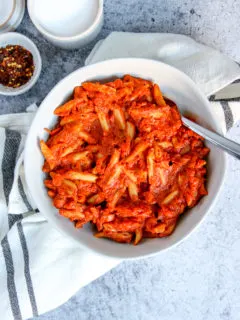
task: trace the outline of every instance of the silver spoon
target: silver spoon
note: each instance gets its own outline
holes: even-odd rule
[[[205,128],[186,118],[182,116],[182,120],[185,125],[186,126],[195,132],[203,137],[207,140],[228,153],[238,159],[240,159],[240,144],[239,144],[224,137],[212,131]]]

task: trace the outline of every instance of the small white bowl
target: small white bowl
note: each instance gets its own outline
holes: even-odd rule
[[[165,95],[177,103],[180,109],[193,115],[200,124],[220,133],[221,129],[216,117],[212,114],[211,107],[207,99],[199,90],[194,82],[183,73],[173,67],[157,61],[134,58],[124,58],[105,61],[85,67],[79,69],[67,76],[54,87],[41,104],[30,128],[26,142],[24,160],[26,179],[28,187],[33,199],[40,211],[49,221],[55,227],[61,231],[63,235],[73,239],[81,246],[105,256],[124,259],[139,258],[155,254],[170,248],[180,242],[190,234],[203,219],[210,210],[216,200],[223,182],[226,169],[226,156],[224,152],[206,141],[206,145],[211,149],[208,159],[208,165],[207,184],[208,196],[203,197],[196,206],[181,216],[175,230],[171,236],[165,238],[144,240],[137,246],[116,243],[107,239],[101,239],[95,238],[89,225],[85,225],[82,229],[76,229],[70,221],[59,214],[57,209],[53,206],[43,182],[45,178],[42,168],[44,161],[39,145],[39,139],[47,140],[47,134],[44,128],[50,128],[56,123],[57,119],[53,112],[56,107],[64,103],[72,94],[73,88],[85,81],[94,81],[109,80],[117,77],[121,77],[125,74],[131,74],[154,82],[160,85],[161,89]]]
[[[12,96],[19,95],[24,93],[34,86],[34,85],[37,81],[40,75],[42,66],[42,62],[40,54],[36,46],[30,39],[23,35],[15,32],[10,32],[8,33],[0,34],[0,47],[5,47],[8,45],[19,45],[23,47],[32,53],[33,57],[34,65],[35,66],[33,75],[27,83],[17,88],[11,88],[0,84],[0,95]]]
[[[61,15],[58,10],[56,17],[50,15],[54,14],[51,9],[47,10],[42,8],[43,2],[35,0],[28,0],[27,4],[28,8],[29,15],[33,23],[38,30],[44,37],[55,45],[62,48],[67,49],[73,49],[80,48],[86,45],[92,41],[97,36],[101,29],[103,25],[103,0],[95,0],[96,4],[96,13],[90,24],[87,24],[85,29],[79,24],[83,16],[79,15],[74,18],[70,21],[71,14],[74,15],[74,12],[68,15],[67,13]],[[85,0],[85,6],[91,3]],[[83,2],[79,1],[77,5],[81,6]],[[77,21],[77,25],[73,26],[73,21]],[[72,27],[68,34],[68,26]],[[63,2],[68,0],[60,0]],[[87,15],[88,13],[84,13]]]
[[[2,33],[9,32],[14,30],[18,27],[22,20],[24,15],[25,9],[25,0],[1,0],[0,19],[0,33]]]

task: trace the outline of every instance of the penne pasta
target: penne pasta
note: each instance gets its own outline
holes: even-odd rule
[[[82,106],[86,104],[86,103],[83,99],[79,98],[77,98],[72,100],[71,100],[55,109],[54,114],[60,116],[65,116],[69,115],[72,111],[75,111],[75,107],[76,108],[80,105]]]
[[[207,170],[206,166],[207,162],[205,158],[209,151],[204,145],[203,138],[184,126],[181,120],[181,116],[174,102],[164,98],[158,85],[147,80],[128,75],[104,84],[97,82],[86,82],[74,88],[73,99],[57,107],[54,112],[58,117],[58,122],[52,130],[46,129],[49,136],[46,142],[40,140],[40,147],[45,160],[42,170],[47,174],[44,182],[49,197],[62,216],[68,219],[79,229],[89,222],[93,224],[97,231],[94,237],[101,238],[107,238],[120,243],[132,243],[137,246],[144,238],[160,238],[169,236],[175,229],[179,216],[188,208],[195,206],[201,197],[207,195],[205,184]]]
[[[179,192],[180,191],[176,190],[174,191],[169,194],[168,195],[161,203],[163,205],[169,204],[178,194]]]
[[[150,149],[147,156],[147,161],[148,175],[149,183],[151,183],[152,178],[153,180],[154,174],[154,150],[152,149]]]
[[[79,172],[71,170],[70,170],[63,174],[63,176],[64,178],[72,180],[80,180],[90,182],[95,182],[97,180],[97,176],[93,174],[84,172]]]
[[[166,102],[165,101],[158,85],[156,84],[154,84],[153,89],[153,93],[154,99],[157,105],[161,107],[164,106],[166,106]]]
[[[126,162],[130,162],[134,160],[137,156],[140,156],[143,152],[144,151],[148,148],[148,144],[144,142],[140,142],[135,148],[131,154],[125,159]]]
[[[128,187],[129,195],[132,201],[137,201],[138,199],[138,190],[137,185],[133,182],[129,182]]]
[[[115,119],[116,122],[120,129],[124,130],[126,126],[126,123],[123,111],[119,108],[115,108],[113,111],[113,112]]]
[[[125,192],[126,191],[126,187],[124,187],[116,191],[111,199],[108,204],[109,208],[114,208],[117,204],[120,199]]]
[[[127,131],[126,129],[126,135],[132,140],[133,140],[135,133],[135,127],[131,122],[127,121],[126,126]]]
[[[51,150],[43,140],[41,140],[40,143],[41,150],[51,170],[56,166],[57,161],[56,161],[54,156]]]
[[[106,116],[103,112],[99,111],[97,112],[98,118],[99,120],[103,131],[106,132],[108,132],[110,128],[107,117]]]
[[[113,153],[110,159],[110,161],[108,165],[107,169],[111,169],[112,168],[119,162],[120,158],[120,151],[118,149],[114,149]]]

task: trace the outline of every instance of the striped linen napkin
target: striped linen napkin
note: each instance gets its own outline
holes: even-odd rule
[[[36,104],[28,108],[26,113],[0,116],[0,238],[1,242],[0,259],[0,311],[1,319],[7,320],[14,319],[25,319],[41,314],[59,306],[70,298],[80,288],[89,283],[117,265],[121,261],[101,257],[95,254],[84,250],[52,228],[42,215],[37,210],[29,194],[24,177],[23,152],[25,137],[36,110]],[[240,70],[237,64],[215,51],[197,43],[188,37],[175,35],[145,34],[113,33],[95,47],[85,63],[91,63],[110,58],[131,56],[158,59],[176,66],[190,76],[210,98],[212,108],[220,122],[224,133],[240,118],[240,100],[236,98],[240,83],[233,84],[235,90],[230,86],[214,95],[215,92],[240,78]],[[224,94],[231,100],[224,100]],[[222,100],[215,101],[218,97]]]

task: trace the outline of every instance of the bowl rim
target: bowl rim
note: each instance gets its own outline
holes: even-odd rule
[[[14,30],[19,26],[22,21],[23,17],[24,17],[25,9],[25,0],[19,0],[20,9],[20,11],[19,16],[17,20],[11,27],[10,29],[9,27],[9,31]],[[18,0],[15,0],[17,1],[18,1]]]
[[[33,1],[35,0],[27,0],[27,5],[28,11],[30,18],[37,29],[44,35],[50,39],[59,41],[60,42],[70,42],[73,40],[79,40],[84,38],[93,32],[100,22],[103,14],[103,0],[98,0],[98,9],[97,14],[94,20],[90,26],[84,31],[78,34],[71,36],[58,36],[54,35],[41,26],[41,25],[37,20],[35,17],[33,7]]]
[[[0,24],[0,29],[4,27],[5,27],[12,17],[16,8],[16,0],[13,0],[13,5],[11,10],[10,13],[5,21],[2,21],[4,22]]]
[[[0,95],[10,96],[14,96],[22,94],[26,92],[32,88],[34,86],[38,79],[41,73],[42,67],[42,61],[40,53],[37,47],[33,41],[31,39],[24,35],[20,33],[14,32],[5,32],[7,33],[0,34],[0,48],[1,46],[1,38],[5,38],[5,36],[8,41],[8,37],[12,37],[16,39],[22,39],[28,43],[32,46],[32,50],[28,50],[37,57],[34,61],[35,66],[37,66],[37,70],[36,71],[26,84],[22,87],[14,88],[13,87],[11,91],[4,91],[4,86],[1,85],[0,90]]]
[[[224,184],[224,179],[226,175],[227,163],[228,158],[226,153],[222,151],[223,159],[223,163],[221,181],[220,185],[206,211],[202,217],[197,223],[190,227],[186,234],[176,241],[165,248],[162,248],[158,251],[147,253],[140,254],[136,256],[125,256],[123,257],[98,250],[95,248],[88,246],[67,233],[66,231],[59,227],[51,217],[44,213],[41,209],[41,202],[36,199],[32,197],[38,208],[41,214],[43,215],[53,228],[57,229],[60,233],[73,241],[73,243],[77,243],[83,249],[108,258],[123,260],[133,260],[156,256],[157,255],[177,246],[190,236],[203,222],[217,201]],[[209,106],[209,102],[206,97],[190,77],[180,70],[165,63],[155,60],[151,59],[139,58],[118,58],[101,61],[90,65],[78,68],[74,71],[59,81],[49,92],[42,102],[38,109],[37,113],[41,113],[41,106],[44,105],[49,96],[50,96],[57,86],[71,78],[73,74],[78,73],[80,69],[86,69],[95,67],[97,65],[101,65],[108,64],[110,61],[119,63],[127,60],[133,62],[137,60],[144,63],[150,61],[153,63],[160,64],[164,65],[178,73],[183,77],[184,77],[187,82],[191,84],[198,93],[205,101]],[[35,116],[32,122],[28,132],[25,144],[24,155],[24,162],[27,169],[28,165],[28,162],[32,161],[28,155],[28,146],[30,143],[31,132],[33,129],[37,120],[37,116]],[[31,191],[30,173],[29,175],[25,169],[26,175],[26,182],[29,189]],[[215,121],[217,131],[221,134],[223,133],[222,129],[217,121]],[[209,108],[209,109],[211,113],[211,109]]]
[[[13,31],[20,25],[24,16],[25,10],[25,0],[14,0],[16,4],[15,9],[9,20],[8,20],[6,24],[0,26],[0,34],[2,34]],[[16,8],[18,8],[17,17],[15,20],[16,21],[11,21],[11,20],[14,16],[16,11]],[[12,22],[12,24],[10,23]],[[9,22],[9,26],[8,24]]]

